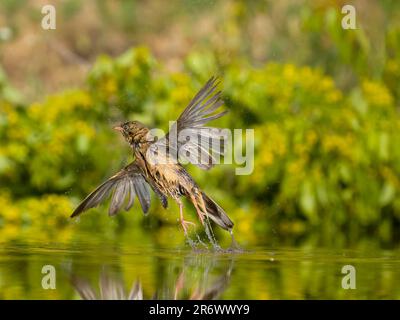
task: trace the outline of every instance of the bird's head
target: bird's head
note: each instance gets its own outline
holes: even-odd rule
[[[128,143],[134,146],[138,146],[142,143],[146,142],[146,138],[147,134],[149,131],[147,127],[143,124],[138,121],[128,121],[112,128],[115,130],[120,131]]]

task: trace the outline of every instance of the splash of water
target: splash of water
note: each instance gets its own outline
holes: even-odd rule
[[[197,247],[197,243],[193,240],[190,238],[189,234],[185,232],[184,234],[186,239],[187,244],[193,249],[196,249]]]
[[[246,251],[240,247],[238,243],[234,237],[232,228],[229,232],[231,236],[231,244],[229,248],[227,250],[228,252],[237,253],[242,253]]]
[[[211,226],[208,216],[206,216],[205,223],[204,225],[206,234],[214,250],[218,252],[223,250],[222,249],[221,247],[217,242]]]
[[[212,246],[212,251],[220,253],[243,253],[246,251],[240,247],[233,234],[233,229],[229,230],[231,238],[231,243],[228,249],[223,249],[217,241],[210,223],[208,216],[206,216],[205,223],[203,224],[207,237],[209,241]],[[185,233],[186,242],[194,251],[198,251],[209,250],[209,246],[204,242],[202,240],[199,235],[195,232],[196,239],[191,238],[188,233]]]

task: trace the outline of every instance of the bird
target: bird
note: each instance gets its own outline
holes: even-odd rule
[[[104,182],[93,191],[76,207],[71,216],[72,218],[91,208],[97,207],[101,203],[106,201],[112,193],[108,212],[110,216],[115,216],[122,208],[129,212],[137,196],[144,215],[148,213],[151,200],[150,190],[153,190],[164,208],[168,208],[168,198],[172,198],[179,205],[179,221],[186,236],[189,227],[197,225],[184,219],[182,196],[187,198],[192,203],[203,226],[211,219],[221,228],[230,232],[233,238],[232,231],[234,224],[222,207],[218,204],[201,189],[182,164],[182,157],[189,162],[205,170],[211,169],[216,163],[213,153],[222,154],[222,146],[217,144],[216,148],[211,142],[221,142],[226,137],[222,129],[204,126],[210,121],[220,118],[227,113],[227,110],[223,111],[219,108],[225,104],[221,97],[222,92],[216,90],[220,82],[214,75],[205,84],[193,98],[170,128],[169,132],[160,138],[156,137],[151,129],[139,121],[128,121],[121,123],[113,128],[121,133],[132,149],[134,160]],[[184,132],[185,139],[179,139]]]

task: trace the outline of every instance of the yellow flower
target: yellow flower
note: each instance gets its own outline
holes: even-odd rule
[[[383,106],[389,106],[393,104],[393,98],[387,88],[379,83],[367,80],[363,81],[362,86],[363,92],[367,101],[372,105]]]

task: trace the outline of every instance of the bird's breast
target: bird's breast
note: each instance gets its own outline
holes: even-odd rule
[[[151,165],[150,170],[152,177],[158,188],[168,195],[175,199],[187,194],[189,190],[193,187],[192,180],[187,180],[182,173],[181,169],[178,165],[172,164],[160,164],[156,165]]]
[[[147,178],[152,180],[158,189],[167,196],[170,196],[175,199],[189,194],[196,185],[194,181],[188,173],[179,163],[169,162],[167,161],[163,163],[155,163],[147,158],[147,150],[142,150],[138,151],[137,148],[135,154],[138,163],[146,174]]]

